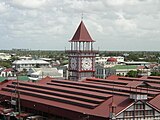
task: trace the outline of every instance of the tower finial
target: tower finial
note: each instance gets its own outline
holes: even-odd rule
[[[81,16],[81,21],[83,21],[83,10]]]

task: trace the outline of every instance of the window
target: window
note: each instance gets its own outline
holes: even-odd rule
[[[151,110],[147,110],[146,112],[145,110],[145,115],[153,115],[153,111]]]
[[[136,111],[135,114],[135,116],[140,116],[144,115],[144,112],[142,111]]]
[[[139,110],[144,109],[144,105],[142,104],[136,104],[135,107],[135,109],[141,109]]]
[[[131,111],[126,111],[124,115],[127,116],[133,116],[133,112]]]

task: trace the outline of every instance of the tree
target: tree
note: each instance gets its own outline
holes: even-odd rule
[[[160,76],[160,72],[154,71],[156,72],[151,72],[151,75],[149,76]]]
[[[132,70],[128,72],[126,76],[127,77],[138,77],[138,71],[134,71]]]
[[[9,61],[0,61],[0,66],[2,67],[11,68],[11,62]]]

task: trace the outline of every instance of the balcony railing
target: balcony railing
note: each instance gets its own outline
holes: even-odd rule
[[[96,54],[100,52],[97,50],[65,50],[66,53],[95,53]]]

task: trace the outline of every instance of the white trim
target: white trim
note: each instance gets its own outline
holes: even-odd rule
[[[138,101],[131,103],[131,104],[122,110],[118,113],[115,115],[117,116],[126,110],[130,107]]]
[[[123,112],[133,105],[139,101],[143,102],[141,101],[143,100],[138,100],[134,102],[122,110],[116,114],[116,117]],[[154,106],[147,102],[145,102],[146,104],[155,110],[160,113],[160,110],[155,107]]]

